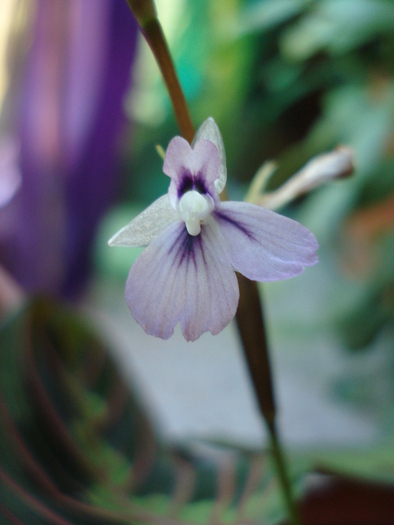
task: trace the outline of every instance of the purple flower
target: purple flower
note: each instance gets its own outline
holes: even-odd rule
[[[126,300],[133,316],[147,333],[166,339],[172,335],[178,321],[187,340],[195,340],[207,330],[216,335],[230,322],[236,313],[239,297],[239,289],[234,269],[253,281],[272,281],[284,279],[300,274],[306,266],[314,265],[318,259],[316,253],[318,244],[313,234],[299,223],[253,204],[241,202],[220,202],[219,195],[225,186],[227,176],[224,146],[220,132],[213,119],[209,118],[200,127],[191,146],[181,137],[173,137],[166,152],[163,170],[171,179],[168,193],[156,201],[108,241],[111,246],[148,246],[132,266],[126,284]]]

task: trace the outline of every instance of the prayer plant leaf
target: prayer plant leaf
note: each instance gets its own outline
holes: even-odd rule
[[[239,524],[243,523],[272,525],[284,520],[284,508],[271,462],[267,454],[236,449],[217,443],[187,443],[177,446],[161,443],[152,421],[145,413],[132,385],[125,385],[109,356],[108,350],[89,324],[73,311],[49,300],[37,298],[4,321],[0,329],[0,521],[5,524],[46,525],[125,524],[188,525],[211,522]],[[387,447],[381,454],[356,452],[350,455],[345,450],[290,453],[292,478],[296,492],[302,495],[304,474],[316,466],[373,479],[390,479],[390,451]],[[381,476],[381,463],[389,465]]]
[[[260,455],[226,449],[223,462],[223,452],[207,455],[193,451],[188,445],[181,449],[160,444],[151,420],[145,413],[131,385],[125,385],[111,361],[107,348],[96,335],[91,326],[73,311],[47,299],[37,298],[2,322],[0,333],[0,522],[9,523],[69,525],[131,523],[179,524],[205,523],[207,516],[217,515],[220,520],[234,519],[238,524],[243,516],[251,517],[245,505],[251,493],[262,494],[261,489],[273,476],[271,467],[262,464]],[[242,508],[238,508],[236,494],[243,494]],[[261,523],[260,516],[254,516],[252,522]],[[250,483],[256,476],[256,467],[260,471],[256,482]]]

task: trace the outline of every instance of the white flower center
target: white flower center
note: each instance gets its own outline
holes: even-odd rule
[[[185,193],[178,202],[178,208],[177,210],[181,219],[185,222],[187,230],[190,235],[195,236],[199,234],[201,230],[201,221],[211,213],[214,207],[213,199],[208,195],[201,195],[198,191],[192,190]]]

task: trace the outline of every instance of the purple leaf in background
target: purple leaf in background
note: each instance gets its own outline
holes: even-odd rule
[[[1,208],[7,205],[19,189],[21,184],[21,173],[18,164],[19,148],[15,141],[10,136],[0,138],[0,208]]]
[[[82,289],[90,270],[90,250],[98,221],[111,202],[118,188],[119,179],[116,163],[120,136],[125,124],[124,99],[131,82],[131,68],[135,54],[137,26],[126,2],[117,0],[39,0],[32,29],[32,42],[26,61],[20,87],[18,125],[21,152],[22,189],[0,217],[1,245],[0,257],[5,265],[29,292],[44,292],[54,295],[73,296]]]

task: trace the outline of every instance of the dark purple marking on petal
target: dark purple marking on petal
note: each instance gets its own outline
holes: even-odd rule
[[[243,233],[250,239],[256,240],[252,233],[244,226],[240,223],[234,219],[219,211],[215,211],[214,214],[218,219],[221,219],[229,223],[238,229]]]
[[[197,177],[194,182],[195,190],[202,194],[208,193],[208,190],[207,190],[201,174],[199,173]]]
[[[317,254],[318,244],[315,237],[309,230],[295,221],[255,205],[241,202],[222,202],[214,214],[221,233],[225,239],[229,257],[234,269],[250,279],[264,282],[285,279],[300,274],[306,266],[311,266],[318,262]]]
[[[201,254],[205,263],[205,259],[203,251],[203,246],[201,242],[201,235],[193,236],[188,233],[186,228],[184,228],[179,235],[169,250],[167,255],[171,255],[171,254],[176,246],[177,250],[175,256],[175,260],[177,261],[177,265],[178,269],[184,262],[185,258],[189,261],[192,260],[196,269],[195,247],[195,243],[197,243],[201,250]]]
[[[209,193],[205,183],[203,174],[200,172],[197,173],[197,175],[193,175],[189,170],[185,169],[182,175],[180,184],[178,190],[178,198],[180,199],[186,192],[194,190],[201,194],[205,194]]]

